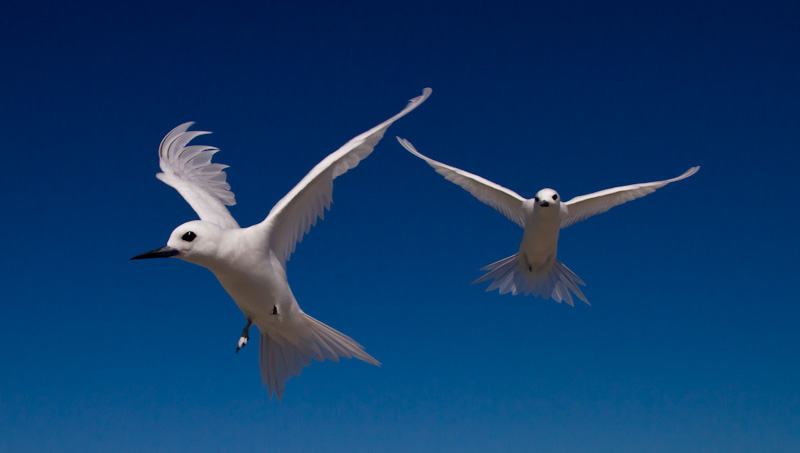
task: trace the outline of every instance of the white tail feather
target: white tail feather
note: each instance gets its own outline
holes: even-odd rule
[[[538,271],[532,271],[522,265],[516,254],[484,267],[480,271],[489,271],[472,284],[492,280],[486,291],[498,289],[501,295],[510,292],[514,295],[522,294],[540,296],[546,299],[552,298],[559,303],[563,301],[574,307],[572,293],[588,304],[590,304],[577,285],[586,285],[583,281],[560,261],[556,260],[550,270],[545,273]]]
[[[270,398],[274,393],[281,401],[285,383],[293,376],[299,376],[305,366],[309,365],[312,359],[322,362],[326,359],[338,362],[340,357],[349,358],[357,358],[363,361],[378,366],[382,364],[365,352],[362,346],[349,337],[307,315],[302,313],[301,325],[293,327],[289,332],[279,332],[276,328],[268,333],[261,328],[259,362],[262,380],[262,384],[267,385]]]

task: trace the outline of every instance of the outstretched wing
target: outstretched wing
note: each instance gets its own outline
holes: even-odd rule
[[[352,139],[336,151],[329,155],[318,164],[285,196],[274,206],[265,220],[259,226],[268,229],[271,247],[277,256],[286,262],[294,251],[297,243],[302,241],[303,234],[308,233],[311,227],[316,224],[317,218],[323,218],[325,209],[331,209],[333,180],[358,165],[361,160],[369,156],[390,125],[417,107],[429,97],[432,91],[430,88],[425,88],[422,95],[412,99],[402,111],[389,119]]]
[[[191,140],[198,136],[211,133],[204,131],[186,131],[194,122],[187,122],[176,127],[165,136],[159,147],[160,167],[163,173],[158,173],[156,177],[177,190],[203,221],[213,223],[224,229],[240,228],[226,207],[236,204],[234,195],[226,181],[226,174],[223,170],[229,166],[210,162],[212,157],[219,149],[214,147],[199,145],[187,146]]]
[[[643,197],[670,183],[690,177],[698,171],[700,167],[696,166],[691,168],[681,175],[671,179],[655,182],[635,184],[608,189],[586,195],[575,197],[562,205],[562,215],[561,228],[565,228],[573,224],[584,220],[594,215],[605,212],[614,207],[635,199]]]
[[[442,163],[427,157],[418,152],[408,140],[397,137],[401,145],[407,150],[416,156],[422,159],[448,180],[462,187],[479,200],[495,209],[520,226],[524,228],[525,220],[522,204],[525,199],[513,191],[473,174]]]

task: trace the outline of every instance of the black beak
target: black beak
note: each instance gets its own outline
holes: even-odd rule
[[[130,258],[132,260],[150,258],[163,258],[175,256],[179,254],[179,251],[175,249],[168,246],[164,246],[164,247],[141,254]]]
[[[542,201],[540,204],[541,207],[549,207],[550,203],[546,201]]]

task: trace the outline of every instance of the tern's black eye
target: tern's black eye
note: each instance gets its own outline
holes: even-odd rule
[[[558,199],[558,195],[556,193],[555,195],[554,193],[553,198],[554,201]]]
[[[189,242],[193,241],[196,238],[196,234],[194,232],[190,231],[186,233],[182,236],[182,238],[183,240]]]

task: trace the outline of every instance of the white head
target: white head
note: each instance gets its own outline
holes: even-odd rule
[[[557,208],[561,202],[561,198],[555,190],[549,188],[545,188],[537,192],[537,193],[534,199],[536,203],[539,207],[547,208],[552,206]]]
[[[131,258],[132,259],[176,257],[206,267],[219,259],[218,250],[223,229],[214,224],[198,220],[185,223],[176,228],[171,234],[166,246]]]

